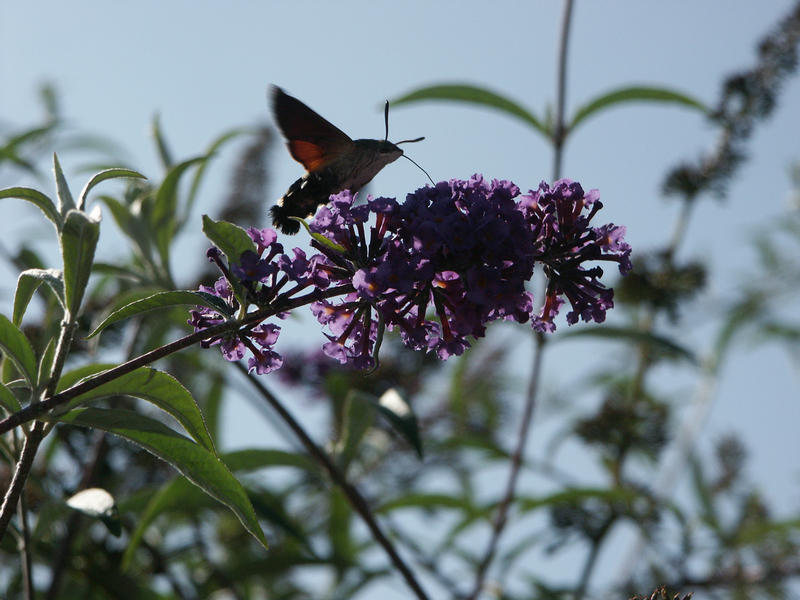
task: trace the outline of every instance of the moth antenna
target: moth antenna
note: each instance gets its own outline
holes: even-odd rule
[[[413,143],[421,141],[425,139],[425,137],[423,136],[418,138],[405,140],[398,142],[394,144],[397,145],[405,143]]]
[[[385,141],[388,141],[388,122],[389,106],[389,102],[390,101],[386,100],[385,105]]]
[[[436,185],[432,178],[431,177],[428,173],[428,172],[412,159],[405,154],[400,155],[407,159],[420,169],[428,178],[434,186]],[[419,141],[417,140],[410,140],[413,141]]]

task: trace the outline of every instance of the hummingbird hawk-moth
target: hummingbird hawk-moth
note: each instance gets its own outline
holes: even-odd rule
[[[299,100],[287,94],[280,87],[272,86],[271,99],[274,116],[287,144],[291,156],[306,168],[306,174],[293,183],[284,195],[270,211],[274,225],[287,235],[299,232],[300,224],[291,217],[305,218],[313,214],[320,205],[327,203],[331,195],[347,189],[354,192],[366,185],[384,167],[404,154],[397,144],[388,141],[388,101],[385,108],[386,136],[385,140],[365,139],[354,140]],[[423,138],[398,143],[419,141]]]

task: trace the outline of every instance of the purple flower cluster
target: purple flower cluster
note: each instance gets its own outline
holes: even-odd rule
[[[554,318],[564,303],[563,296],[569,301],[572,309],[566,316],[568,324],[574,324],[580,319],[587,321],[604,322],[607,309],[613,308],[613,290],[605,287],[599,280],[603,273],[601,266],[586,268],[585,263],[592,261],[616,261],[621,274],[626,275],[631,269],[631,247],[624,241],[625,227],[611,224],[591,228],[590,222],[602,207],[597,189],[586,193],[578,182],[562,179],[549,186],[543,181],[537,191],[530,191],[520,199],[520,208],[533,229],[536,239],[534,253],[535,259],[543,265],[548,284],[542,310],[533,323],[536,331],[551,332],[555,330]]]
[[[248,230],[258,252],[247,251],[229,271],[217,251],[209,254],[225,275],[211,288],[202,288],[224,301],[230,312],[197,307],[190,322],[198,330],[245,315],[251,303],[263,309],[308,287],[323,291],[334,285],[341,293],[336,300],[309,301],[313,315],[328,331],[323,350],[330,357],[359,368],[373,368],[384,329],[397,330],[406,346],[435,353],[442,359],[463,353],[470,345],[469,339],[484,336],[487,323],[500,319],[522,323],[530,320],[537,331],[554,331],[554,319],[566,299],[573,309],[566,316],[570,325],[580,319],[601,322],[613,304],[613,292],[598,281],[603,272],[599,266],[586,267],[588,261],[615,261],[624,275],[630,268],[630,248],[623,240],[624,228],[612,224],[593,227],[589,224],[602,205],[595,190],[586,194],[578,183],[563,179],[522,196],[513,183],[474,176],[468,180],[453,180],[422,188],[407,196],[402,204],[391,198],[368,198],[367,203],[355,205],[355,196],[347,191],[331,197],[329,204],[319,209],[309,227],[314,235],[311,244],[319,253],[309,258],[301,249],[286,255],[273,230]],[[280,328],[261,322],[206,343],[220,344],[225,358],[238,361],[250,350],[249,368],[263,374],[281,366],[282,359],[273,349]],[[542,306],[536,311],[531,293],[525,290],[537,264],[542,266],[549,282]],[[287,291],[280,291],[291,281],[294,285]]]
[[[373,349],[383,326],[398,330],[405,344],[415,349],[435,352],[441,359],[460,354],[470,345],[469,338],[484,336],[486,323],[499,319],[523,322],[531,319],[536,330],[554,330],[553,320],[562,303],[559,294],[565,295],[574,308],[567,318],[571,324],[579,316],[601,322],[612,304],[612,292],[596,280],[602,272],[598,267],[586,270],[581,264],[587,260],[617,260],[623,272],[629,268],[630,248],[620,239],[625,229],[608,226],[593,230],[588,223],[600,207],[595,191],[585,195],[578,184],[562,179],[550,190],[545,184],[517,202],[520,190],[509,181],[487,181],[477,175],[468,180],[454,180],[419,189],[400,204],[389,198],[368,199],[366,204],[353,206],[354,197],[347,191],[333,197],[330,205],[319,210],[310,228],[341,246],[340,252],[315,241],[314,246],[326,255],[332,280],[350,281],[356,290],[338,303],[318,302],[312,308],[318,320],[332,332],[324,349],[328,355],[363,368],[374,364]],[[553,278],[541,314],[534,314],[533,297],[525,288],[540,260]],[[375,223],[366,235],[369,214],[375,213]]]
[[[318,271],[301,250],[295,249],[293,259],[283,253],[283,246],[277,242],[277,233],[271,229],[259,230],[251,227],[247,232],[256,245],[257,251],[248,250],[241,255],[239,263],[228,267],[218,249],[213,247],[207,253],[209,260],[216,263],[224,275],[212,287],[200,286],[200,291],[213,295],[222,300],[226,309],[214,309],[200,305],[190,312],[189,324],[197,331],[218,325],[245,315],[247,307],[252,303],[262,308],[273,301],[289,281],[296,283],[284,296],[288,297],[312,284],[321,289],[327,286],[323,271]],[[249,349],[248,369],[259,374],[265,374],[281,367],[284,359],[273,349],[280,332],[279,325],[262,321],[221,336],[203,342],[204,347],[220,345],[225,360],[236,361],[243,359]],[[234,292],[234,285],[238,287],[238,294]],[[277,317],[286,316],[278,312]]]

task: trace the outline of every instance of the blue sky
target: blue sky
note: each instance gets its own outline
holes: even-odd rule
[[[469,82],[503,92],[541,115],[555,96],[555,59],[561,7],[559,2],[530,1],[354,2],[204,2],[147,0],[134,3],[84,2],[0,2],[0,127],[20,127],[35,123],[41,114],[36,88],[45,81],[55,84],[66,117],[78,128],[104,134],[125,146],[130,166],[154,175],[159,167],[147,132],[152,115],[157,112],[176,156],[189,157],[202,151],[216,135],[231,127],[269,121],[266,99],[267,84],[275,83],[300,98],[353,137],[383,137],[382,101],[416,87],[437,82]],[[715,102],[723,75],[753,64],[755,43],[787,12],[791,2],[706,1],[661,3],[630,1],[576,3],[569,57],[567,112],[594,96],[617,86],[639,83],[663,85],[687,92],[706,102]],[[601,191],[606,221],[625,224],[635,252],[668,238],[678,205],[663,201],[658,192],[666,169],[711,147],[715,134],[698,115],[679,108],[645,105],[612,110],[587,123],[567,145],[562,174]],[[726,202],[702,202],[680,256],[706,259],[715,272],[703,306],[721,303],[754,262],[745,243],[754,227],[786,212],[789,191],[788,166],[800,158],[800,81],[788,84],[778,110],[749,146],[752,159],[739,171]],[[752,452],[751,477],[772,488],[779,507],[797,509],[800,484],[797,462],[786,458],[800,455],[797,364],[777,350],[740,350],[726,369],[705,434],[710,441],[731,430],[743,432]],[[526,190],[551,176],[549,147],[535,134],[510,118],[468,107],[432,103],[398,108],[390,113],[390,139],[428,138],[405,149],[438,180],[474,174],[511,179]],[[6,247],[21,237],[46,240],[51,232],[28,207],[7,203],[0,233]],[[188,252],[204,250],[199,213],[213,211],[215,200],[224,196],[232,153],[221,156],[200,200],[196,226],[183,242]],[[399,197],[425,183],[423,174],[405,160],[387,167],[374,181],[373,192]],[[275,150],[270,197],[277,198],[303,170],[280,147]],[[549,358],[553,378],[546,389],[570,380],[570,370],[559,368],[557,352]],[[243,443],[263,442],[263,431],[245,427],[235,436]],[[113,255],[116,232],[107,227],[101,236],[101,250]],[[4,269],[1,301],[7,303],[14,275]],[[695,337],[683,343],[704,343],[702,322],[697,324]],[[74,187],[81,186],[86,175],[71,172]],[[2,186],[33,183],[4,177]]]

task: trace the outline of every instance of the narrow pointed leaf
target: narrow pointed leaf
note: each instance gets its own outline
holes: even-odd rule
[[[707,114],[710,110],[703,103],[683,93],[666,88],[647,86],[629,86],[607,92],[597,97],[580,107],[573,117],[568,129],[573,130],[582,122],[594,114],[604,109],[626,102],[653,102],[677,104]]]
[[[214,453],[214,445],[200,410],[191,393],[172,376],[164,372],[148,367],[142,367],[78,396],[59,409],[59,413],[66,412],[79,406],[83,406],[102,398],[113,396],[127,396],[139,398],[151,403],[172,416],[180,423],[193,439]],[[96,365],[90,365],[89,370],[85,367],[62,377],[58,387],[60,392],[87,376],[97,375]],[[117,365],[102,365],[109,368]]]
[[[210,241],[225,254],[230,264],[238,264],[243,253],[249,250],[255,252],[257,249],[256,245],[243,228],[225,221],[215,221],[207,215],[203,215],[203,232]]]
[[[19,372],[33,389],[36,385],[36,372],[37,374],[35,355],[33,349],[25,335],[4,315],[0,313],[0,350],[16,367]]]
[[[64,218],[69,211],[75,209],[76,206],[56,154],[53,155],[54,168],[53,166],[56,183],[58,203],[58,213]]]
[[[64,292],[63,277],[60,271],[53,269],[29,269],[22,272],[18,279],[14,302],[13,313],[13,321],[16,325],[20,325],[23,316],[36,289],[43,283],[47,283],[53,291],[61,306],[64,307]]]
[[[72,210],[67,213],[61,235],[60,241],[64,271],[64,279],[65,297],[67,309],[71,315],[77,315],[91,271],[97,242],[99,237],[99,221],[94,219],[82,211]]]
[[[88,335],[87,339],[95,336],[111,324],[130,317],[152,310],[183,305],[188,306],[202,305],[227,315],[231,308],[214,295],[204,292],[185,290],[174,290],[176,291],[160,292],[156,293],[143,299],[137,300],[115,311],[105,319]]]
[[[159,157],[164,168],[168,169],[172,166],[173,162],[172,158],[161,128],[159,115],[155,113],[151,125],[151,130]]]
[[[138,216],[133,214],[128,206],[109,196],[102,195],[98,198],[108,207],[116,224],[125,235],[134,243],[148,263],[152,263],[152,239],[151,232],[147,227],[145,221]]]
[[[7,198],[15,198],[29,201],[40,209],[45,216],[54,224],[57,230],[60,230],[62,223],[62,219],[52,200],[45,194],[35,189],[24,187],[13,187],[0,190],[0,199]]]
[[[311,232],[310,227],[307,221],[298,217],[290,217],[290,219],[297,221],[307,232],[314,239],[322,245],[327,247],[337,252],[342,253],[346,251],[345,247],[338,244],[320,233]]]
[[[150,220],[150,225],[155,234],[156,247],[162,260],[164,266],[168,266],[169,256],[169,247],[177,230],[178,216],[177,211],[178,185],[182,176],[191,167],[206,160],[208,156],[198,156],[171,167],[156,193],[154,208]]]
[[[109,432],[132,441],[173,466],[201,489],[230,508],[248,531],[266,548],[267,542],[247,493],[218,456],[159,422],[133,411],[87,408],[73,411],[61,417],[59,421],[85,427],[98,429]]]
[[[128,569],[134,553],[145,533],[156,517],[166,511],[179,508],[186,510],[197,509],[196,489],[186,478],[178,477],[166,483],[154,494],[136,523],[136,527],[131,535],[122,560],[123,571]],[[279,450],[267,449],[245,449],[224,454],[221,458],[232,472],[250,471],[271,466],[295,466],[316,473],[315,463],[303,455],[299,455]]]
[[[470,103],[494,109],[521,120],[546,136],[550,135],[544,123],[528,110],[516,102],[502,95],[482,87],[466,84],[445,84],[425,87],[417,89],[389,102],[395,106],[415,102],[433,100]]]
[[[93,187],[106,180],[116,178],[137,178],[146,179],[145,176],[131,169],[119,168],[111,168],[100,172],[94,175],[86,184],[79,197],[78,204],[78,208],[83,210],[88,194]]]
[[[695,364],[698,360],[690,350],[663,336],[630,328],[605,325],[594,327],[587,326],[568,331],[560,335],[559,339],[568,339],[578,337],[589,337],[632,342],[646,345],[668,357],[683,359]]]
[[[195,202],[200,185],[203,179],[210,161],[206,159],[197,169],[192,180],[190,188],[187,196],[186,203],[182,211],[179,220],[180,226],[187,221]],[[216,138],[209,147],[206,153],[206,157],[210,158],[214,156],[224,144],[240,135],[247,133],[248,129],[238,128],[227,132]]]

